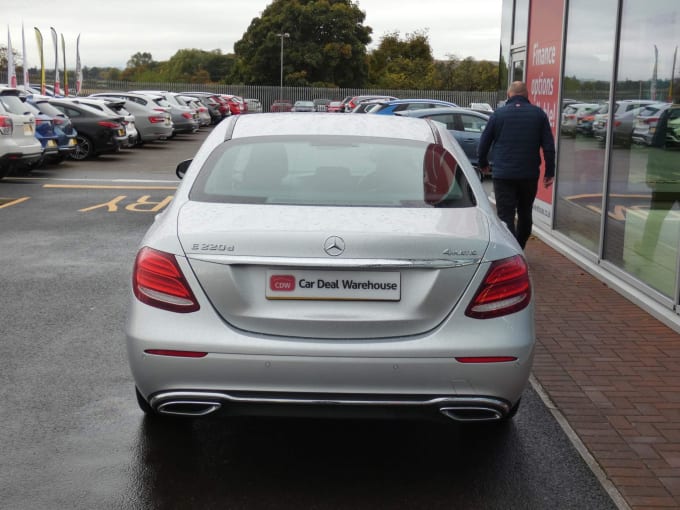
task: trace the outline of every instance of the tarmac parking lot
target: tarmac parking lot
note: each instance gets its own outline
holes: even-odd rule
[[[0,440],[3,445],[3,462],[0,468],[0,499],[3,507],[14,509],[57,508],[81,509],[104,508],[448,508],[597,509],[618,508],[533,386],[526,389],[521,410],[513,422],[504,428],[405,422],[268,419],[205,420],[162,423],[145,417],[138,408],[126,358],[123,332],[133,259],[142,236],[155,217],[168,204],[179,181],[174,174],[176,163],[193,155],[207,131],[83,162],[70,162],[0,182],[2,348]]]

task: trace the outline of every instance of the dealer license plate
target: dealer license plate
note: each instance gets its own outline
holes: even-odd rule
[[[364,301],[399,301],[401,296],[401,272],[334,271],[282,270],[268,270],[266,274],[266,290],[265,294],[267,299],[308,300],[341,300]]]

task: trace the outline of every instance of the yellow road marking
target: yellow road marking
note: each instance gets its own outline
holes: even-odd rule
[[[44,184],[43,188],[77,189],[106,189],[129,190],[176,190],[178,186],[165,186],[121,185],[82,185],[60,184]]]
[[[0,198],[0,209],[12,206],[28,200],[31,198],[29,197],[21,197],[23,198],[13,199],[4,199]],[[8,200],[10,201],[5,202],[3,201]]]

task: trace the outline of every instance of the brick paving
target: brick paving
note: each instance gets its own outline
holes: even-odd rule
[[[526,250],[536,296],[536,324],[537,346],[534,367],[534,376],[627,503],[634,510],[680,508],[680,335],[538,239],[531,237]]]

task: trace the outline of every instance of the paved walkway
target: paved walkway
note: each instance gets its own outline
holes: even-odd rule
[[[680,335],[538,239],[532,238],[525,249],[537,297],[536,319],[537,347],[533,375],[631,509],[680,509]]]

